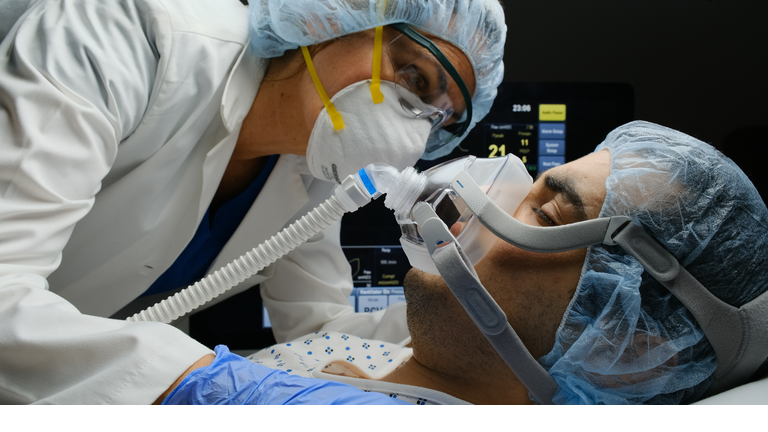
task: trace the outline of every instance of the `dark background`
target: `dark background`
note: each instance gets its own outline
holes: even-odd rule
[[[636,118],[661,124],[682,131],[713,145],[737,162],[752,179],[765,199],[768,192],[765,183],[764,153],[768,145],[768,25],[768,2],[764,0],[503,0],[508,30],[505,52],[505,81],[528,82],[621,82],[630,84],[634,88]]]

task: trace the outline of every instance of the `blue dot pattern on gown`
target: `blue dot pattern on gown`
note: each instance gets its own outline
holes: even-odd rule
[[[372,379],[379,379],[387,375],[405,363],[412,355],[412,349],[390,343],[365,339],[347,334],[336,332],[316,332],[302,337],[291,343],[278,344],[255,353],[247,357],[251,362],[273,368],[283,370],[294,375],[318,378],[323,378],[322,372],[327,370],[326,378],[333,381],[333,374]],[[420,405],[429,404],[424,398],[413,399],[412,403]],[[406,399],[401,395],[391,393],[391,397]]]

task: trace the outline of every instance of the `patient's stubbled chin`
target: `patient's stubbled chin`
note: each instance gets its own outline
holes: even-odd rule
[[[420,361],[435,361],[441,363],[447,361],[447,357],[461,358],[465,360],[476,357],[497,357],[495,352],[440,276],[432,275],[413,268],[407,274],[404,281],[404,292],[406,299],[407,322],[412,339],[415,357]],[[475,367],[473,359],[467,363],[467,367]],[[451,370],[457,367],[456,363],[452,362]]]

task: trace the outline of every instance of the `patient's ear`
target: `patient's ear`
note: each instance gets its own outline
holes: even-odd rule
[[[623,378],[627,383],[635,384],[651,380],[663,376],[669,369],[677,366],[679,362],[677,347],[666,338],[656,335],[649,335],[645,333],[634,334],[632,345],[626,348],[625,352],[626,358],[623,360],[633,365],[634,372],[624,375]]]
[[[633,342],[627,345],[620,356],[612,365],[607,374],[593,375],[593,379],[596,384],[604,388],[619,388],[641,384],[665,376],[670,369],[676,367],[679,361],[677,349],[669,340],[660,336],[643,333],[632,335]]]
[[[674,365],[677,365],[677,349],[670,343],[668,339],[657,335],[649,335],[645,333],[635,334],[633,346],[634,352],[637,357],[641,357],[650,356],[650,358],[657,358],[660,360],[665,357],[669,359],[663,363],[665,364],[669,361],[674,360]]]

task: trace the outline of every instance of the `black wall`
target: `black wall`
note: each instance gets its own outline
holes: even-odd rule
[[[766,199],[764,166],[768,144],[768,0],[502,0],[505,10],[508,32],[505,54],[505,81],[592,82],[626,82],[634,87],[636,117],[680,130],[715,146],[735,160],[750,176]]]

